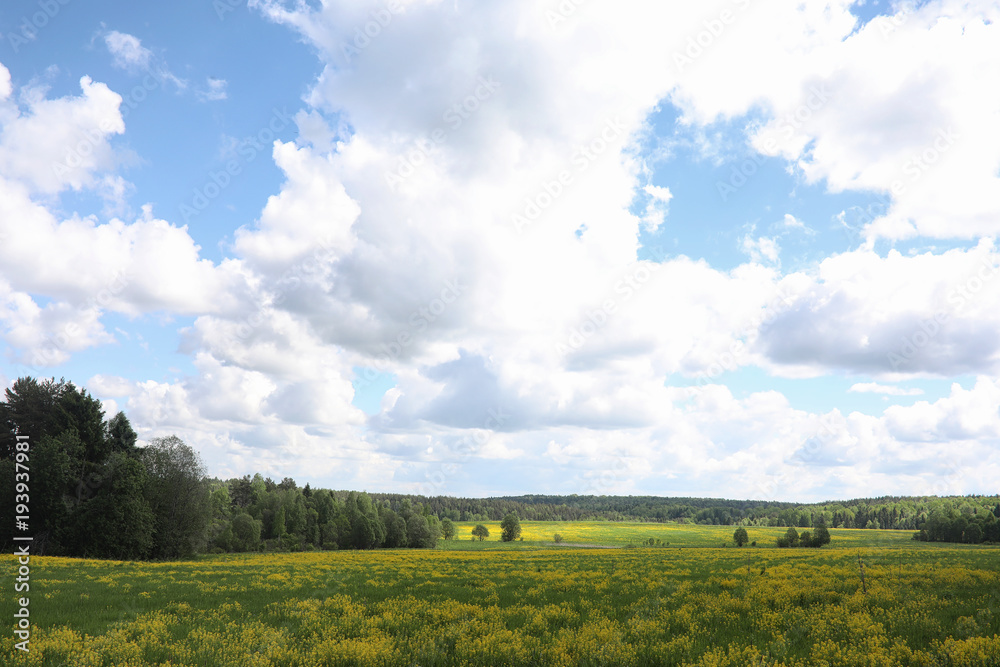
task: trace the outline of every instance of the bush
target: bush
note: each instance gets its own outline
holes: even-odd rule
[[[554,539],[555,543],[562,543],[563,541],[563,537],[560,533],[555,533],[554,535]]]

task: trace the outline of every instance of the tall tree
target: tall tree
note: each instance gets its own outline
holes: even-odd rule
[[[12,458],[15,451],[14,446],[17,435],[27,436],[29,441],[40,442],[45,435],[54,436],[64,430],[66,420],[59,408],[60,400],[67,387],[64,379],[57,382],[53,379],[40,382],[30,377],[22,377],[15,381],[11,387],[5,390],[5,401],[0,404],[0,458]]]
[[[146,470],[140,462],[124,453],[119,452],[111,455],[101,468],[103,482],[94,498],[79,506],[71,518],[73,552],[84,556],[120,559],[140,559],[149,556],[153,545],[153,533],[156,520],[145,496],[148,479]]]
[[[211,514],[211,505],[204,467],[198,454],[176,436],[153,439],[149,446],[142,450],[141,459],[149,473],[150,479],[147,496],[156,518],[153,553],[158,558],[187,557],[197,552],[204,543]]]
[[[124,412],[118,412],[115,416],[108,421],[105,427],[105,436],[107,443],[107,447],[110,452],[134,453],[137,440],[137,436]]]

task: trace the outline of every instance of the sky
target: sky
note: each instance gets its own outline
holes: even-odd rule
[[[1000,2],[660,2],[633,0],[356,0],[181,0],[165,3],[59,0],[10,0],[0,9],[0,383],[8,387],[21,376],[66,378],[101,399],[108,417],[123,409],[143,442],[173,433],[198,450],[210,475],[225,478],[257,473],[327,488],[477,497],[527,493],[692,496],[807,502],[881,495],[996,494],[1000,467],[1000,116]]]

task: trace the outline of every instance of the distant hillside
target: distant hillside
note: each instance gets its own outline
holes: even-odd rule
[[[706,498],[641,496],[578,496],[530,495],[485,498],[427,497],[414,495],[370,493],[376,503],[386,499],[394,506],[404,498],[427,505],[433,514],[456,521],[500,520],[507,512],[516,512],[522,520],[558,521],[601,520],[617,521],[688,522],[707,525],[748,525],[809,527],[823,520],[829,527],[920,530],[935,511],[945,516],[966,517],[989,514],[1000,518],[1000,496],[899,497],[889,496],[807,504],[781,502]]]

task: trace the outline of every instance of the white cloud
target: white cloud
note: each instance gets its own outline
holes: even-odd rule
[[[649,184],[642,189],[649,197],[643,217],[643,227],[648,232],[654,232],[663,224],[668,209],[668,205],[673,196],[668,188]]]
[[[753,238],[752,232],[743,236],[740,240],[740,247],[741,251],[748,255],[751,261],[759,263],[765,261],[774,264],[779,262],[780,247],[777,238],[761,237]]]
[[[1,62],[0,65],[0,102],[5,100],[12,94],[12,86],[10,72]]]
[[[0,118],[3,122],[0,131],[0,178],[17,181],[35,192],[53,195],[67,188],[77,190],[99,186],[102,182],[99,175],[117,168],[117,159],[109,141],[110,136],[124,133],[124,123],[119,108],[122,98],[103,84],[84,76],[80,81],[82,96],[52,99],[36,98],[30,100],[24,112],[11,105]]]
[[[91,377],[86,383],[86,387],[92,394],[108,397],[129,397],[135,390],[135,383],[123,377],[102,374],[98,374]]]
[[[837,190],[886,190],[939,128],[954,125],[960,137],[892,203],[898,229],[945,235],[942,212],[951,209],[959,237],[996,231],[995,160],[994,94],[960,67],[996,68],[985,48],[996,29],[960,5],[925,4],[885,46],[869,26],[858,30],[848,1],[747,6],[700,54],[677,58],[727,4],[587,3],[553,27],[538,4],[522,0],[500,6],[410,2],[376,38],[347,58],[344,48],[370,17],[364,5],[257,3],[268,16],[295,28],[320,53],[323,69],[296,118],[298,141],[274,144],[273,157],[285,180],[260,213],[233,234],[229,261],[207,262],[186,228],[153,216],[151,208],[104,222],[84,215],[56,215],[32,196],[96,187],[122,199],[107,136],[123,132],[123,122],[101,131],[91,161],[57,178],[42,168],[76,141],[71,130],[48,139],[34,118],[88,132],[106,115],[116,118],[120,97],[85,78],[81,97],[34,101],[5,124],[0,149],[0,257],[6,279],[1,319],[8,344],[29,353],[63,324],[97,313],[69,353],[109,341],[98,312],[195,316],[180,345],[196,362],[193,375],[168,382],[92,377],[94,390],[120,400],[145,439],[173,431],[201,447],[219,475],[274,470],[309,476],[337,473],[344,486],[417,489],[463,438],[499,409],[510,416],[468,464],[470,472],[523,470],[526,482],[541,484],[556,464],[572,472],[567,492],[725,488],[731,496],[816,497],[911,491],[932,485],[930,471],[954,439],[982,438],[981,455],[996,438],[996,384],[987,379],[913,412],[891,407],[883,416],[799,411],[776,391],[736,398],[725,386],[677,387],[720,370],[753,363],[776,375],[817,375],[847,368],[883,380],[997,370],[1000,282],[968,271],[997,264],[993,244],[911,256],[862,248],[782,276],[779,237],[807,226],[789,213],[759,238],[747,233],[738,242],[751,261],[727,271],[681,255],[638,262],[640,232],[660,229],[679,185],[652,186],[637,144],[659,104],[674,103],[709,157],[721,151],[710,122],[753,114],[763,120],[747,132],[756,150],[786,159],[804,179]],[[398,377],[379,415],[370,420],[352,404],[355,367],[377,367]],[[166,71],[135,36],[109,32],[106,42],[120,67]],[[969,469],[971,489],[997,471],[993,464]],[[225,95],[225,82],[210,78],[204,97]],[[109,293],[98,309],[76,309],[105,291]],[[894,391],[869,382],[851,390]],[[41,308],[31,294],[46,294],[53,302]],[[456,475],[448,484],[482,487]],[[45,263],[28,250],[47,247]]]
[[[871,235],[904,238],[919,234],[938,237],[974,237],[998,233],[1000,178],[995,167],[1000,159],[1000,131],[994,119],[1000,108],[1000,92],[981,84],[984,78],[1000,76],[1000,64],[994,48],[999,32],[1000,7],[990,3],[975,5],[945,0],[925,3],[915,10],[901,9],[900,25],[887,37],[881,21],[873,21],[845,39],[832,34],[776,69],[760,68],[774,85],[753,76],[749,83],[763,86],[759,95],[773,110],[773,119],[759,127],[752,136],[755,148],[768,155],[782,155],[795,163],[809,182],[825,181],[831,191],[853,190],[883,193],[872,198],[882,206],[862,220]],[[759,68],[758,58],[747,58]]]
[[[909,396],[920,395],[924,393],[920,388],[903,388],[895,386],[878,384],[873,382],[867,383],[856,383],[847,390],[851,392],[868,393],[875,393],[896,396]]]
[[[148,70],[154,57],[152,52],[141,44],[141,40],[132,35],[115,31],[111,31],[104,35],[105,44],[112,56],[115,66],[133,73],[144,70]]]
[[[188,85],[186,81],[177,77],[169,69],[152,51],[141,44],[141,40],[133,35],[116,31],[110,31],[104,35],[105,44],[113,58],[113,65],[133,75],[137,75],[145,72],[154,77],[161,82],[170,81],[180,90],[186,89]],[[205,95],[224,94],[225,81],[221,81],[221,89],[217,88],[219,80],[209,77],[207,84],[208,89]],[[205,99],[224,99],[216,97],[208,97]]]
[[[997,445],[1000,440],[1000,383],[992,378],[979,376],[973,388],[966,390],[956,383],[952,385],[951,395],[934,402],[920,401],[909,407],[892,406],[885,411],[885,422],[892,435],[900,441],[916,441],[946,443],[959,441],[966,443],[966,447],[982,450]],[[974,455],[971,450],[964,453]]]
[[[832,256],[822,261],[816,274],[797,281],[794,301],[763,325],[755,349],[763,355],[755,361],[779,374],[819,375],[836,368],[897,380],[909,376],[948,376],[965,373],[992,372],[1000,367],[1000,344],[995,333],[1000,330],[1000,259],[991,240],[983,240],[973,248],[905,256],[892,249],[883,257],[867,248]]]
[[[0,336],[10,346],[7,355],[10,360],[37,369],[44,369],[64,363],[70,359],[72,353],[97,345],[110,343],[115,340],[104,328],[99,318],[100,310],[93,304],[83,304],[76,307],[64,302],[56,302],[40,307],[29,294],[11,289],[5,281],[0,280]]]
[[[197,97],[203,101],[218,101],[227,99],[227,80],[208,77],[206,81],[206,88],[196,91]]]
[[[803,222],[792,215],[786,213],[783,218],[781,223],[784,228],[791,229],[797,229],[804,230],[808,229]]]

